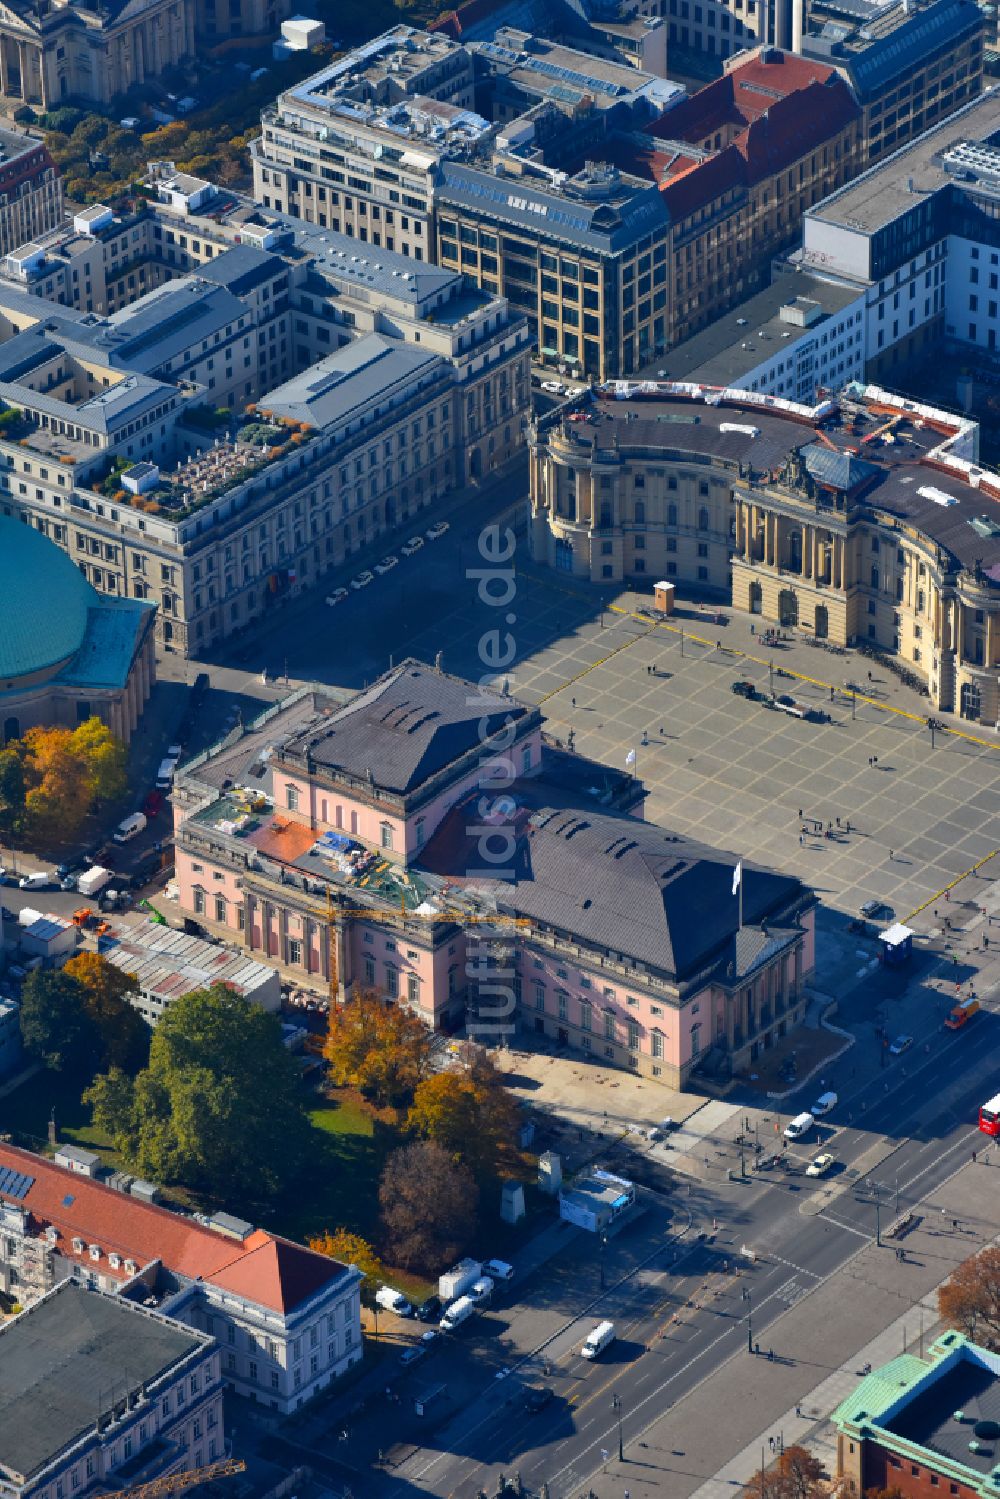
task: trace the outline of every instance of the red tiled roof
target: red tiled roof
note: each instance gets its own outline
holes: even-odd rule
[[[778,61],[763,62],[759,54],[710,83],[676,106],[650,126],[651,133],[696,143],[726,127],[740,131],[765,113],[777,103],[808,88],[813,83],[824,83],[838,76],[833,68],[788,53],[767,49]]]
[[[286,1313],[344,1271],[341,1263],[258,1229],[241,1243],[168,1210],[123,1194],[34,1154],[8,1145],[0,1145],[0,1165],[34,1178],[25,1195],[12,1199],[29,1210],[37,1236],[51,1225],[59,1231],[58,1252],[66,1258],[89,1263],[87,1252],[91,1244],[101,1247],[100,1273],[124,1281],[132,1277],[123,1267],[112,1269],[107,1258],[110,1252],[135,1261],[140,1270],[155,1260],[188,1279],[200,1279],[229,1288],[265,1307]],[[74,1256],[72,1239],[80,1238],[87,1247],[82,1256]]]

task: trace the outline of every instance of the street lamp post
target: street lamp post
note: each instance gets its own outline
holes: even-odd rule
[[[600,1286],[601,1290],[605,1290],[605,1253],[607,1241],[607,1233],[601,1233],[600,1238],[600,1257],[599,1261],[600,1277]]]
[[[747,1308],[747,1324],[748,1352],[753,1353],[752,1316],[752,1295],[750,1289],[744,1288],[742,1291],[742,1299]]]
[[[621,1398],[617,1393],[613,1393],[613,1409],[617,1416],[618,1426],[618,1454],[619,1462],[624,1462],[623,1449],[623,1436],[622,1431],[623,1409],[623,1403]]]

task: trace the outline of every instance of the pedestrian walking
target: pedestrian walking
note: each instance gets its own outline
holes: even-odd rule
[[[577,705],[577,701],[574,695],[571,699],[571,705],[574,710]]]
[[[977,1153],[974,1149],[972,1152],[972,1164],[976,1164],[977,1158]]]
[[[769,1447],[771,1452],[774,1453],[775,1449],[775,1439],[773,1435],[769,1437]]]
[[[873,676],[871,670],[868,670],[867,675],[868,682],[871,683],[873,679]]]
[[[892,861],[894,860],[894,850],[890,848],[889,853],[889,860]]]
[[[804,846],[804,839],[802,834],[800,832],[799,839],[800,846]]]
[[[795,1414],[797,1418],[801,1418],[801,1406],[797,1404],[795,1408]]]

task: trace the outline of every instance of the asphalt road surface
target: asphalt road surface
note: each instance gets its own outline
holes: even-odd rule
[[[623,1442],[634,1451],[651,1422],[733,1356],[749,1359],[747,1311],[751,1314],[753,1340],[767,1358],[770,1326],[788,1307],[811,1292],[876,1235],[875,1183],[883,1232],[896,1215],[934,1198],[935,1191],[985,1140],[974,1128],[977,1104],[996,1089],[996,1068],[987,1050],[960,1033],[939,1042],[930,1055],[918,1051],[907,1072],[849,1099],[794,1153],[798,1162],[790,1170],[754,1176],[752,1184],[735,1183],[717,1193],[717,1234],[709,1221],[683,1223],[684,1177],[678,1174],[674,1240],[666,1240],[651,1262],[605,1294],[589,1311],[503,1378],[497,1380],[424,1446],[412,1451],[391,1471],[366,1474],[365,1489],[395,1499],[418,1493],[473,1499],[481,1487],[492,1493],[498,1471],[518,1471],[530,1492],[546,1480],[552,1499],[576,1499],[618,1444],[619,1428],[614,1396],[621,1400]],[[584,1361],[578,1350],[589,1328],[605,1316],[616,1323],[617,1340],[597,1362]],[[834,1150],[838,1168],[825,1182],[805,1178],[804,1167],[821,1148]],[[523,1409],[524,1384],[549,1384],[555,1397],[533,1416]],[[447,1380],[445,1361],[439,1353],[435,1378]],[[755,1251],[755,1262],[739,1254],[740,1245]],[[843,1127],[849,1112],[864,1127]],[[737,1255],[744,1273],[733,1274]]]

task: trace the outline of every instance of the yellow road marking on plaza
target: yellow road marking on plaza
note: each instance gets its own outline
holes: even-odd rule
[[[912,911],[904,919],[904,924],[909,922],[935,901],[942,898],[966,878],[976,873],[981,867],[1000,854],[1000,849],[995,849],[966,870]]]

